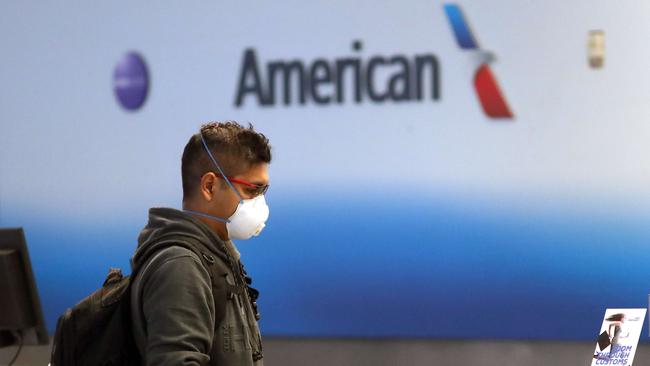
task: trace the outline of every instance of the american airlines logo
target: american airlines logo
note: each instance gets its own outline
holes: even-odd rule
[[[499,86],[489,66],[489,62],[494,59],[491,52],[480,49],[476,40],[472,33],[460,7],[455,4],[445,4],[444,9],[455,36],[457,42],[460,48],[466,50],[477,50],[481,52],[483,61],[476,71],[474,78],[474,86],[481,105],[486,115],[492,118],[512,119],[513,115]]]
[[[350,54],[333,59],[321,58],[305,61],[299,59],[262,61],[254,48],[245,49],[241,61],[234,103],[235,107],[241,107],[246,103],[253,103],[265,107],[314,104],[321,105],[342,104],[347,102],[360,103],[367,101],[376,103],[438,101],[440,97],[440,68],[438,57],[431,53],[424,53],[408,55],[396,54],[385,56],[374,55],[370,57],[363,58],[363,41],[357,40],[352,42]],[[492,58],[489,52],[480,50],[459,7],[454,4],[445,4],[444,9],[457,41],[461,49],[476,49],[486,56],[476,72],[474,82],[477,95],[486,115],[492,118],[512,118],[512,114],[488,65]]]
[[[435,100],[440,99],[439,74],[439,62],[434,54],[374,56],[364,60],[360,55],[364,44],[360,41],[353,41],[351,49],[352,54],[334,59],[317,58],[309,62],[298,60],[274,60],[261,64],[255,49],[245,49],[242,60],[234,105],[240,107],[247,98],[262,106],[288,105],[312,103],[320,105],[341,104],[347,101],[358,103],[365,101],[381,102],[390,101],[396,102],[419,101],[426,99]]]

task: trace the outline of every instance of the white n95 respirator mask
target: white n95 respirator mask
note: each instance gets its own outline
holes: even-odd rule
[[[240,201],[234,213],[228,219],[226,223],[227,230],[230,238],[235,239],[246,240],[253,236],[258,236],[265,226],[265,223],[269,215],[269,208],[266,203],[264,195],[260,195],[254,198]]]

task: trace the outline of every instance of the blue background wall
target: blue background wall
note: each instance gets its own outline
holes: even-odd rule
[[[647,217],[650,212],[649,90],[648,49],[643,46],[650,28],[644,16],[650,3],[573,2],[467,1],[460,3],[480,44],[497,56],[491,66],[515,114],[514,122],[494,122],[483,115],[471,82],[481,55],[458,49],[440,2],[423,0],[397,3],[276,1],[271,4],[206,2],[167,3],[156,8],[119,1],[108,4],[70,3],[63,12],[59,3],[4,2],[0,7],[0,81],[0,226],[24,226],[48,324],[51,330],[59,313],[99,286],[109,266],[126,268],[150,206],[181,206],[180,158],[185,141],[206,120],[252,121],[273,143],[272,187],[268,195],[271,216],[263,237],[237,244],[259,290],[263,332],[268,335],[561,339],[594,339],[606,307],[646,307],[649,288]],[[314,105],[262,108],[248,100],[238,109],[233,104],[243,50],[254,46],[261,61],[333,59],[352,55],[350,43],[363,40],[360,56],[434,53],[441,65],[441,100],[404,103]],[[138,50],[147,61],[152,78],[151,93],[143,109],[134,113],[121,110],[112,93],[112,73],[116,62],[129,50]],[[607,56],[603,70],[590,70],[586,58],[587,31],[605,29]]]

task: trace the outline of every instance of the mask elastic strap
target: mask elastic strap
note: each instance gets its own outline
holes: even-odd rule
[[[241,202],[243,199],[239,193],[232,184],[228,178],[224,173],[220,166],[214,157],[209,149],[205,140],[202,133],[200,133],[202,143],[208,155],[222,176],[229,186],[235,193]]]
[[[201,212],[184,209],[183,212],[185,212],[196,215],[215,220],[221,222],[225,223],[229,223],[230,221],[231,220],[221,218]]]

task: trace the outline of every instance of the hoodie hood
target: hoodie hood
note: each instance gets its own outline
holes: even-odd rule
[[[149,210],[149,221],[141,231],[138,238],[138,245],[133,257],[131,259],[131,264],[132,270],[140,261],[144,253],[153,245],[167,237],[173,235],[187,236],[198,240],[224,261],[228,261],[228,257],[225,251],[229,251],[231,256],[238,262],[240,255],[233,243],[229,240],[225,241],[221,240],[212,230],[209,226],[191,215],[177,209],[161,207],[156,207]]]

